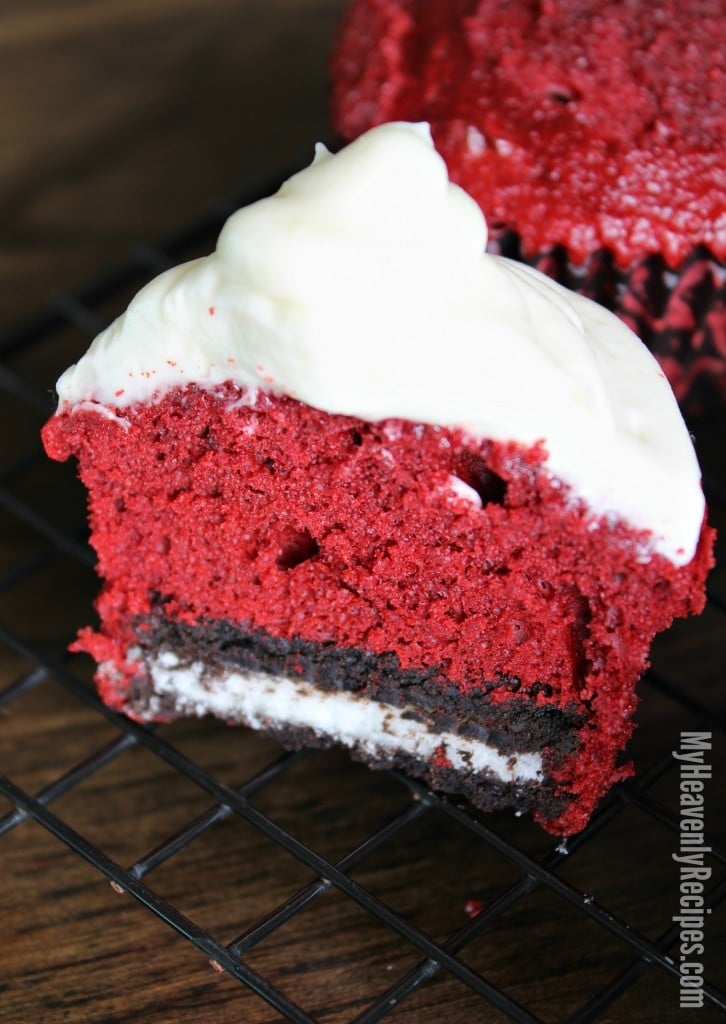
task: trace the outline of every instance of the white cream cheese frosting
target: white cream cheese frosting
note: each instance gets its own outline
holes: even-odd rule
[[[651,534],[651,547],[680,565],[689,562],[695,550],[705,509],[699,469],[689,436],[663,372],[642,343],[611,313],[521,264],[485,253],[487,224],[475,201],[450,181],[425,125],[392,123],[371,130],[334,156],[319,145],[312,165],[287,180],[276,194],[235,212],[224,226],[215,253],[165,272],[140,291],[125,313],[98,337],[83,358],[57,382],[61,412],[90,403],[106,412],[154,399],[166,390],[192,382],[211,389],[229,380],[251,389],[282,393],[326,411],[374,421],[391,418],[458,427],[475,436],[531,444],[541,440],[547,452],[546,469],[588,504],[594,516],[617,517]]]

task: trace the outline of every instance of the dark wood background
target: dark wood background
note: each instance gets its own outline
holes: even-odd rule
[[[0,4],[0,325],[6,326],[120,261],[139,240],[155,240],[209,208],[214,201],[249,189],[309,160],[315,140],[327,137],[326,61],[343,0],[27,0]],[[279,1015],[229,976],[212,972],[202,955],[129,897],[116,894],[98,873],[35,823],[25,822],[0,839],[0,1020],[16,1024],[277,1022]],[[632,954],[578,910],[540,889],[519,902],[466,952],[465,960],[546,1021],[564,1021],[632,960]],[[332,892],[251,953],[249,961],[322,1022],[350,1021],[421,955],[346,899]],[[466,924],[469,899],[487,906],[521,876],[509,862],[434,811],[355,872],[354,877],[439,941]],[[311,874],[237,819],[211,831],[150,876],[150,885],[199,923],[227,942],[310,880]],[[129,865],[210,805],[210,799],[145,751],[126,752],[51,807],[122,865]],[[317,753],[255,799],[259,806],[329,858],[338,858],[411,802],[406,790],[383,775],[370,773],[338,753]],[[677,911],[677,882],[671,858],[677,837],[632,805],[559,869],[564,878],[654,940]],[[12,703],[0,721],[0,770],[33,794],[117,734],[99,716],[49,681]],[[25,584],[0,594],[0,619],[44,652],[61,651],[89,616],[96,583],[91,571],[61,557]],[[655,663],[711,707],[723,707],[722,619],[710,612],[698,623],[682,624],[659,643]],[[161,732],[223,781],[237,785],[279,754],[273,742],[212,723],[181,723]],[[458,982],[441,977],[384,1019],[407,1024],[506,1020]],[[681,1021],[675,983],[661,971],[650,969],[598,1019],[607,1022]],[[633,755],[643,768],[677,744],[679,729],[699,722],[647,685]],[[18,486],[20,495],[66,526],[81,521],[83,500],[70,467],[46,466]],[[34,532],[3,511],[0,532],[0,566],[5,574],[40,548]],[[36,444],[40,420],[8,405],[3,412],[1,450],[6,460]],[[498,833],[537,858],[551,854],[557,842],[526,821],[499,814],[492,819]],[[62,352],[13,362],[47,391],[62,367]],[[709,827],[724,842],[723,743],[719,733]],[[707,966],[712,978],[724,984],[724,913],[709,924]],[[4,645],[0,650],[0,690],[30,666]],[[721,434],[710,425],[697,428],[711,468],[719,467]],[[671,772],[654,791],[659,803],[673,811],[677,791]],[[708,1007],[687,1017],[704,1023],[720,1016]]]
[[[211,200],[229,195],[252,180],[306,160],[315,140],[328,134],[326,103],[327,55],[344,0],[97,0],[27,0],[0,4],[0,280],[0,317],[2,324],[124,254],[132,242],[157,236],[197,213]]]

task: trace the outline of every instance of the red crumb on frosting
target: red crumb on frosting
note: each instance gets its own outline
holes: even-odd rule
[[[436,748],[432,760],[433,767],[440,769],[453,767],[451,760],[447,756],[445,747],[443,744]]]
[[[676,616],[702,609],[704,578],[710,562],[711,531],[705,527],[694,562],[679,569],[661,555],[642,562],[643,538],[617,522],[594,529],[584,509],[542,471],[543,449],[468,439],[458,430],[391,420],[375,424],[321,412],[288,398],[259,395],[253,403],[231,385],[216,395],[192,386],[123,410],[123,421],[82,409],[54,416],[44,428],[44,441],[51,458],[79,455],[80,474],[89,491],[92,540],[105,583],[98,601],[100,632],[84,631],[79,646],[99,660],[123,664],[135,640],[131,624],[162,598],[165,616],[192,624],[206,618],[230,620],[280,636],[396,654],[402,669],[437,666],[439,675],[467,693],[493,681],[492,700],[503,702],[529,694],[533,703],[588,713],[578,755],[552,767],[551,773],[576,799],[551,828],[564,833],[582,829],[599,797],[624,773],[615,764],[632,728],[635,682],[646,665],[650,639]],[[129,665],[102,693],[111,706],[121,707],[135,666]],[[478,494],[482,503],[463,497],[459,481]]]
[[[494,233],[513,227],[521,237],[525,256],[556,243],[564,244],[576,264],[601,247],[611,249],[621,267],[647,252],[661,252],[671,266],[677,266],[697,244],[705,244],[719,260],[726,254],[726,212],[724,208],[724,119],[726,24],[720,0],[628,2],[624,0],[517,0],[513,3],[454,0],[433,4],[423,0],[353,0],[346,12],[332,62],[332,110],[334,127],[348,140],[387,120],[430,121],[436,145],[447,161],[452,178],[478,199]]]

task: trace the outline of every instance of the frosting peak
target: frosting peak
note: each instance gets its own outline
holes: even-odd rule
[[[87,354],[58,381],[61,411],[85,401],[121,408],[192,381],[209,388],[230,380],[250,388],[284,393],[319,408],[372,421],[391,417],[461,427],[475,435],[530,444],[542,440],[548,454],[547,469],[560,478],[599,515],[615,515],[653,534],[653,546],[679,565],[691,560],[705,510],[696,458],[673,395],[656,362],[635,336],[612,314],[523,265],[485,254],[486,223],[476,202],[450,181],[425,125],[387,124],[371,130],[335,156],[319,145],[312,165],[289,179],[276,194],[235,212],[222,230],[215,254],[163,273],[140,292],[123,315],[94,341]]]

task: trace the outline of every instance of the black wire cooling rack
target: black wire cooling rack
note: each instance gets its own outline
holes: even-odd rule
[[[396,773],[372,773],[331,752],[286,753],[244,730],[226,730],[225,743],[254,746],[257,759],[242,783],[231,784],[201,756],[185,753],[194,730],[209,740],[202,723],[145,728],[106,709],[89,683],[89,666],[65,653],[75,628],[89,619],[93,558],[85,543],[83,502],[69,467],[49,466],[40,447],[37,431],[52,407],[51,382],[146,279],[179,260],[209,249],[231,204],[218,207],[159,246],[139,245],[126,263],[75,294],[63,295],[0,338],[0,382],[5,432],[14,438],[0,471],[0,512],[8,538],[17,537],[16,555],[0,568],[0,641],[13,672],[1,682],[0,709],[11,715],[32,692],[44,784],[34,790],[15,781],[13,752],[7,752],[0,788],[12,809],[0,820],[0,859],[9,836],[26,830],[28,850],[37,839],[35,822],[186,940],[218,971],[233,976],[267,1021],[263,1000],[284,1020],[297,1022],[402,1020],[427,1021],[424,989],[451,1006],[450,1021],[673,1021],[691,1019],[691,1011],[680,1007],[681,893],[674,854],[681,848],[678,762],[673,755],[684,729],[711,734],[712,780],[706,784],[707,913],[697,986],[704,999],[693,1020],[717,1019],[726,1008],[724,976],[726,867],[724,839],[724,577],[715,570],[705,616],[678,626],[657,644],[653,666],[641,685],[640,727],[633,744],[637,776],[615,788],[584,832],[562,844],[511,814],[483,816]],[[130,754],[145,751],[151,775],[181,777],[201,798],[201,806],[124,866],[116,855],[112,821],[79,831],[68,799]],[[275,957],[254,957],[258,948],[275,949],[288,942],[289,928],[305,918],[303,948],[320,949],[315,930],[331,894],[343,905],[342,919],[359,937],[356,996],[347,1005],[315,987],[315,970],[299,993],[288,982],[294,971],[265,970]],[[221,912],[215,869],[220,830],[236,819],[247,827],[236,890],[244,892],[250,854],[301,868],[290,883],[273,875],[268,909],[252,919]],[[43,743],[43,700],[58,687],[84,720],[98,723],[101,737],[78,763],[63,766]],[[172,898],[154,881],[192,850],[203,846],[205,860],[197,874],[196,919],[179,893]],[[726,493],[716,477],[708,493],[715,517],[723,516]],[[74,581],[83,577],[77,622],[68,623]],[[303,824],[326,822],[324,842],[311,841]],[[16,613],[40,596],[37,617]],[[325,798],[310,797],[317,785],[325,786]],[[335,934],[326,937],[334,956]]]

